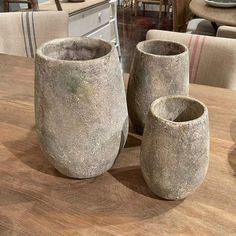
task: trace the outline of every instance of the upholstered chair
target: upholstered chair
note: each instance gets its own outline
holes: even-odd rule
[[[185,32],[193,34],[208,35],[215,36],[216,32],[216,31],[213,27],[210,21],[201,18],[197,18],[193,19],[194,14],[190,11],[189,6],[191,0],[173,0],[173,30],[177,32]]]
[[[185,45],[189,48],[190,68],[190,82],[195,83],[219,87],[227,88],[236,90],[236,68],[235,64],[236,60],[236,39],[231,39],[191,34],[175,32],[155,30],[149,30],[146,36],[147,40],[154,39],[171,41],[175,41]]]
[[[36,12],[32,11],[30,12],[20,12],[0,13],[0,53],[29,57],[34,57],[36,49],[43,43],[50,40],[57,38],[68,37],[68,15],[66,12],[48,11],[42,11]]]
[[[236,39],[236,27],[228,26],[220,26],[217,31],[217,35],[215,36],[219,37],[228,38],[232,38]]]

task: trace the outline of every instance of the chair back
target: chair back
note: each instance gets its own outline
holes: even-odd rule
[[[230,38],[236,39],[236,27],[230,26],[220,26],[217,31],[217,35],[216,35],[217,37]]]
[[[187,46],[189,50],[189,58],[190,80],[191,83],[195,83],[219,87],[232,89],[236,90],[236,68],[235,64],[236,60],[236,40],[234,39],[213,37],[209,36],[198,35],[165,31],[155,30],[151,30],[147,32],[147,40],[154,39],[170,41],[175,41],[183,44]]]
[[[33,11],[29,12],[16,12],[0,13],[0,53],[29,57],[34,57],[37,48],[42,44],[48,41],[53,39],[58,38],[68,37],[68,24],[69,18],[67,12],[49,11],[42,11],[36,12]]]

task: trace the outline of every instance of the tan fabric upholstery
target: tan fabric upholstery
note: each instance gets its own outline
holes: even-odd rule
[[[22,12],[0,13],[0,53],[22,56],[30,57],[34,57],[37,46],[38,47],[43,43],[52,39],[66,37],[68,36],[68,14],[64,12],[59,12],[54,11],[50,12]]]
[[[221,38],[206,36],[181,33],[165,31],[155,30],[150,30],[147,34],[147,39],[157,39],[161,40],[174,41],[185,44],[189,48],[190,58],[190,82],[195,83],[232,89],[236,90],[236,39],[231,39]]]
[[[228,38],[232,38],[236,39],[236,27],[226,26],[220,26],[217,31],[217,35],[215,36],[219,37]]]

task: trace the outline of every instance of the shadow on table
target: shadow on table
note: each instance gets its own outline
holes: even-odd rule
[[[45,159],[37,141],[36,133],[34,127],[32,127],[25,138],[20,140],[16,140],[3,143],[6,148],[16,157],[22,162],[31,168],[46,174],[54,176],[66,178],[66,177],[57,171],[46,158]]]
[[[141,172],[140,166],[133,166],[129,167],[124,167],[110,170],[109,173],[118,181],[123,185],[133,191],[150,199],[150,203],[151,202],[156,199],[155,208],[156,208],[155,213],[152,214],[156,216],[163,214],[174,208],[183,202],[185,200],[170,201],[162,199],[157,196],[153,193],[151,191],[145,182]],[[143,199],[143,201],[147,203],[149,201]],[[149,217],[151,216],[150,214]]]
[[[128,166],[130,167],[125,167],[113,169],[109,171],[110,174],[121,183],[125,186],[138,193],[151,198],[158,199],[158,197],[150,191],[146,183],[145,182],[141,172],[140,166]]]
[[[141,139],[141,136],[138,135],[134,133],[130,132],[129,132],[126,143],[124,148],[128,148],[133,147],[141,146],[141,141],[142,143]]]
[[[236,177],[236,119],[235,119],[231,122],[230,127],[230,134],[232,139],[235,143],[231,148],[231,149],[228,155],[228,160],[231,167],[234,171],[235,172],[234,176]]]
[[[22,162],[31,168],[46,174],[65,178],[70,178],[68,177],[63,175],[54,168],[48,160],[44,157],[37,140],[35,129],[35,127],[32,127],[24,139],[17,140],[5,142],[3,144],[8,150]],[[129,133],[126,144],[125,143],[125,148],[129,147],[133,147],[140,146],[141,144],[141,140],[139,136],[135,134]]]

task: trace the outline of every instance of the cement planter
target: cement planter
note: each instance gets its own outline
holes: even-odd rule
[[[153,40],[141,42],[137,45],[133,62],[131,68],[127,94],[128,109],[130,118],[134,128],[137,132],[142,134],[144,129],[145,121],[150,105],[154,100],[160,97],[170,95],[188,95],[189,87],[189,62],[188,49],[183,45],[178,43],[172,42]]]
[[[160,98],[154,101],[151,106],[147,117],[141,149],[140,157],[142,173],[147,184],[153,192],[162,198],[172,200],[184,198],[193,192],[202,182],[207,172],[209,159],[209,142],[208,119],[208,112],[206,106],[200,102],[194,99],[180,96],[169,96]]]
[[[128,116],[124,86],[117,53],[115,48],[110,44],[102,40],[85,38],[70,38],[54,40],[49,42],[38,49],[36,57],[35,98],[35,110],[36,126],[40,144],[44,154],[50,161],[61,173],[70,177],[79,178],[87,178],[97,176],[105,172],[111,168],[121,148],[123,147],[127,137],[128,127]]]

